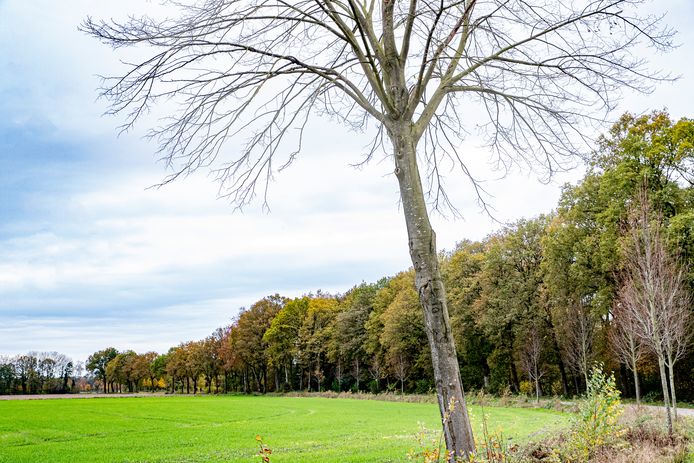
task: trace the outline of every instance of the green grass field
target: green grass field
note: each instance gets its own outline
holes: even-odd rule
[[[438,428],[437,405],[341,399],[231,396],[215,397],[195,397],[106,398],[83,400],[0,401],[0,463],[149,462],[258,462],[256,435],[260,434],[273,451],[272,462],[342,463],[349,462],[406,462],[408,450],[417,447],[416,435],[422,424],[432,431]],[[490,430],[504,429],[504,435],[521,442],[566,425],[569,415],[544,410],[484,408]],[[479,430],[482,409],[474,407],[471,412],[475,425]]]

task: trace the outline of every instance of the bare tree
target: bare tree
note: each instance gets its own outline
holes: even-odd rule
[[[397,352],[391,359],[391,368],[394,375],[400,382],[401,388],[401,394],[404,394],[404,382],[409,375],[409,368],[410,366],[408,360],[405,355],[401,352]]]
[[[635,332],[657,357],[667,418],[668,431],[672,432],[671,406],[676,409],[674,375],[674,364],[684,353],[691,330],[690,298],[685,285],[683,267],[668,253],[664,238],[661,234],[662,216],[653,213],[644,187],[629,219],[624,267],[619,294],[620,303],[627,309],[627,316],[633,320]],[[668,389],[668,377],[670,384]]]
[[[179,110],[149,134],[159,142],[161,156],[172,171],[163,184],[202,168],[212,170],[220,183],[220,194],[240,207],[250,202],[258,190],[265,193],[275,171],[290,165],[299,151],[310,115],[330,115],[356,130],[367,130],[369,121],[375,122],[375,136],[364,161],[383,149],[392,157],[406,224],[417,289],[424,313],[446,443],[451,460],[475,451],[437,257],[436,237],[429,220],[428,207],[457,212],[446,194],[442,174],[457,168],[471,179],[484,206],[484,191],[474,179],[458,149],[468,127],[478,127],[502,170],[514,164],[543,167],[548,174],[585,149],[582,126],[602,121],[615,104],[617,93],[626,87],[644,91],[655,78],[632,50],[642,42],[660,49],[669,49],[672,32],[661,29],[659,18],[639,14],[641,0],[371,0],[202,0],[191,6],[180,5],[181,15],[175,19],[133,18],[123,23],[86,20],[81,28],[114,48],[144,46],[151,52],[147,58],[134,62],[121,76],[105,79],[102,94],[112,102],[110,113],[127,115],[123,128],[128,129],[159,100],[180,102]],[[229,138],[247,141],[244,148],[227,158],[222,151]]]
[[[612,322],[608,336],[610,345],[613,351],[621,362],[624,362],[633,373],[636,399],[638,405],[640,405],[640,388],[638,370],[638,366],[646,352],[644,344],[638,333],[638,327],[635,321],[630,315],[630,311],[618,300],[612,312]]]
[[[376,390],[380,392],[380,386],[381,380],[383,376],[383,366],[381,361],[377,355],[375,355],[369,367],[369,372],[371,377],[376,384]]]
[[[675,363],[684,356],[691,340],[692,328],[692,298],[687,289],[685,278],[685,270],[677,261],[671,260],[670,265],[670,271],[668,275],[671,280],[668,285],[671,289],[669,295],[673,299],[669,303],[669,309],[665,315],[663,342],[665,354],[665,362],[668,368],[668,372],[674,420],[677,420],[677,404],[674,371]]]
[[[338,392],[342,392],[343,377],[344,377],[343,371],[341,365],[341,360],[338,356],[337,363],[335,370],[335,378],[337,382],[338,386]]]
[[[352,368],[353,366],[352,371],[354,378],[356,382],[356,389],[358,393],[360,389],[361,367],[360,359],[356,356],[353,361]]]
[[[535,324],[529,329],[521,351],[521,364],[529,379],[534,385],[535,388],[536,402],[538,402],[541,395],[540,380],[545,372],[542,359],[543,353],[543,337],[540,329]]]
[[[574,305],[573,309],[568,315],[566,326],[564,346],[564,352],[569,364],[574,371],[582,375],[587,386],[588,382],[589,372],[594,354],[593,349],[593,345],[596,327],[595,320],[586,304],[579,302]]]

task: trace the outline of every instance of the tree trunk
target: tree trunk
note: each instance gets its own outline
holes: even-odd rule
[[[638,373],[636,366],[635,368],[634,366],[633,371],[635,389],[635,393],[637,406],[640,406],[640,389]]]
[[[676,423],[677,419],[677,408],[675,387],[674,368],[674,363],[669,357],[667,365],[669,374],[670,389],[672,408],[673,414],[673,418]]]
[[[519,381],[518,376],[517,370],[514,362],[511,358],[510,365],[511,381],[512,389],[514,393],[519,393],[520,389]]]
[[[357,392],[359,392],[360,388],[360,364],[358,356],[356,359],[356,384]]]
[[[666,417],[668,430],[668,434],[672,436],[672,419],[670,405],[670,399],[668,389],[667,378],[665,366],[665,362],[663,358],[659,356],[658,360],[659,368],[661,379],[661,384],[663,392],[664,400],[664,404],[666,408]]]
[[[487,357],[484,357],[481,362],[481,364],[483,371],[483,387],[486,389],[490,388],[489,387],[489,381],[491,373],[491,371],[488,362]]]
[[[398,181],[409,241],[409,249],[415,273],[415,284],[424,313],[425,327],[430,347],[436,388],[446,444],[449,454],[449,461],[453,463],[458,456],[468,458],[474,452],[475,447],[460,377],[458,361],[450,324],[445,292],[439,269],[435,234],[430,224],[416,157],[416,143],[412,125],[408,123],[389,123],[388,132],[394,148],[395,172]]]
[[[568,397],[569,395],[568,377],[567,377],[565,365],[559,354],[557,354],[559,357],[558,361],[558,365],[560,372],[563,394],[564,397]]]

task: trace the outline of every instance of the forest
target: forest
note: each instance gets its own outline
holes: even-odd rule
[[[694,277],[694,120],[672,120],[665,110],[643,115],[624,114],[599,141],[587,163],[586,174],[577,185],[564,185],[558,207],[550,213],[508,225],[480,241],[461,240],[454,249],[439,254],[463,384],[468,391],[481,389],[496,394],[520,393],[532,396],[575,396],[584,393],[590,368],[596,363],[615,373],[620,390],[628,397],[639,395],[653,401],[663,399],[664,366],[668,366],[670,387],[680,400],[694,400],[694,352],[690,348]],[[421,305],[414,284],[414,271],[410,269],[372,283],[361,282],[342,294],[313,293],[294,299],[274,294],[241,309],[231,326],[217,328],[208,338],[172,346],[167,353],[123,351],[110,347],[93,353],[85,363],[93,387],[109,392],[156,390],[184,393],[327,391],[430,393],[435,388]],[[679,279],[684,310],[672,332],[671,350],[662,350],[639,332],[626,308],[633,305],[628,291],[635,259],[634,210],[647,197],[648,209],[643,222],[663,244],[664,253]],[[89,382],[71,380],[73,366],[69,359],[46,366],[46,355],[33,354],[0,359],[0,394],[60,392],[89,388]]]

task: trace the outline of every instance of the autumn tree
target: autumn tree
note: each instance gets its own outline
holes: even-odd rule
[[[183,392],[184,382],[188,389],[189,393],[189,379],[187,375],[187,359],[188,353],[184,345],[182,344],[178,346],[171,348],[167,354],[166,371],[170,378],[171,382],[171,393],[175,392],[176,388],[177,380],[181,379],[181,389]]]
[[[267,353],[271,364],[277,371],[284,369],[284,382],[286,386],[292,388],[292,372],[293,364],[298,363],[299,343],[299,333],[304,323],[305,318],[308,311],[309,297],[290,299],[273,319],[263,336],[263,340],[267,345]]]
[[[374,299],[377,293],[386,283],[387,279],[383,279],[375,284],[363,283],[349,290],[340,303],[341,309],[336,318],[333,342],[331,349],[331,358],[340,368],[348,371],[352,369],[358,371],[362,369],[370,368],[377,392],[382,373],[378,362],[370,361],[367,351],[367,344],[368,334],[366,325],[373,310]],[[359,389],[359,375],[355,375],[356,388]],[[341,381],[339,385],[341,389]]]
[[[95,352],[88,357],[86,367],[90,371],[95,374],[97,378],[102,380],[103,384],[104,393],[108,392],[107,391],[106,366],[119,352],[113,347],[110,347],[103,350]]]
[[[239,314],[234,334],[233,347],[239,360],[243,362],[255,384],[255,390],[267,392],[267,376],[268,362],[267,343],[264,337],[273,320],[287,302],[279,294],[261,299]]]
[[[656,111],[639,117],[629,113],[623,114],[604,136],[600,137],[585,177],[577,185],[565,186],[558,207],[557,214],[551,222],[543,244],[544,252],[545,282],[557,307],[570,307],[580,301],[590,307],[591,312],[606,319],[614,304],[617,286],[615,276],[621,267],[620,238],[624,225],[628,222],[629,209],[645,180],[651,203],[668,219],[676,214],[680,215],[672,226],[671,249],[694,249],[694,241],[687,231],[689,227],[686,211],[688,207],[687,190],[679,185],[691,186],[694,179],[694,122],[686,118],[674,122],[665,111]]]
[[[419,299],[423,308],[441,413],[450,460],[473,453],[474,442],[464,399],[443,284],[439,272],[436,239],[427,210],[451,206],[440,172],[456,167],[472,178],[458,145],[468,129],[477,126],[503,166],[518,162],[547,167],[550,171],[581,149],[583,125],[603,119],[623,88],[644,89],[643,80],[650,74],[632,49],[642,41],[661,50],[670,47],[670,31],[660,31],[658,18],[640,16],[639,0],[559,0],[549,5],[545,0],[371,1],[205,0],[182,8],[176,19],[133,18],[123,23],[86,20],[81,28],[114,48],[145,45],[150,55],[132,64],[121,76],[106,80],[102,94],[112,101],[111,113],[126,113],[125,128],[130,127],[159,100],[178,101],[181,109],[151,133],[159,141],[162,155],[173,171],[164,184],[200,168],[211,168],[221,183],[222,194],[241,207],[250,201],[257,190],[265,191],[276,167],[285,167],[294,160],[311,115],[328,114],[359,130],[374,122],[376,137],[366,159],[382,148],[391,154],[400,193]],[[247,145],[230,158],[223,155],[228,138],[245,138]]]
[[[479,325],[485,336],[493,345],[489,357],[494,383],[510,384],[512,389],[518,391],[519,383],[515,355],[517,349],[522,350],[526,327],[540,323],[547,326],[545,330],[550,332],[554,341],[554,326],[543,297],[543,282],[544,274],[542,264],[543,255],[541,244],[547,218],[542,216],[531,220],[521,220],[490,236],[486,241],[484,262],[481,266],[477,281],[479,285],[479,296],[474,303]]]
[[[301,328],[299,332],[300,356],[308,372],[307,389],[311,391],[311,377],[315,378],[318,392],[322,391],[322,383],[325,376],[324,361],[327,357],[334,321],[339,311],[338,301],[334,298],[320,295],[309,298],[307,311]]]
[[[489,390],[491,371],[489,364],[489,358],[493,347],[484,331],[483,326],[479,322],[482,317],[478,310],[480,308],[476,303],[481,296],[482,288],[480,279],[486,258],[484,243],[464,241],[457,245],[455,250],[443,258],[442,273],[447,291],[448,305],[451,317],[451,324],[456,344],[459,361],[461,365],[461,375],[465,384]]]
[[[401,392],[404,392],[404,383],[413,372],[418,371],[417,376],[423,380],[429,377],[430,366],[429,351],[427,347],[425,325],[418,299],[417,291],[412,281],[412,271],[397,274],[379,294],[379,304],[386,304],[383,312],[379,310],[382,329],[380,333],[380,344],[383,348],[385,365],[392,376],[399,380]]]

